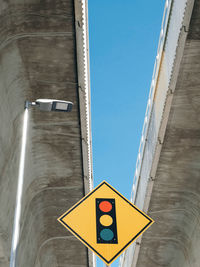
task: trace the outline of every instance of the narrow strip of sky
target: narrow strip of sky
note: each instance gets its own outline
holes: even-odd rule
[[[137,155],[149,90],[158,43],[165,1],[117,0],[89,0],[88,6],[89,10],[90,63],[91,87],[93,157],[94,182],[95,186],[99,184],[104,179],[129,199],[130,197]],[[103,266],[99,259],[96,267]],[[112,264],[112,267],[117,266],[118,260]]]

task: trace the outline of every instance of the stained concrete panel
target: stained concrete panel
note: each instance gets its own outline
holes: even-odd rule
[[[164,140],[156,174],[153,190],[149,207],[149,215],[155,220],[154,224],[143,236],[138,259],[137,266],[160,267],[199,267],[200,229],[200,178],[200,167],[199,163],[200,157],[200,121],[199,117],[200,105],[200,43],[199,39],[200,1],[195,1],[192,17],[181,63],[179,72]]]
[[[22,131],[24,101],[27,99],[32,101],[38,98],[48,98],[68,100],[74,103],[72,113],[47,113],[33,109],[29,110],[27,146],[26,152],[21,221],[20,241],[18,247],[17,266],[71,266],[88,266],[88,260],[87,249],[65,229],[57,222],[57,218],[65,211],[83,197],[84,190],[80,119],[77,70],[74,1],[70,0],[55,0],[41,1],[34,0],[30,1],[0,1],[0,119],[1,123],[0,138],[0,202],[1,206],[0,215],[0,266],[9,266],[9,262],[17,181]]]

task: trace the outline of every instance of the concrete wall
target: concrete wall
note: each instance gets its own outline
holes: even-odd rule
[[[24,101],[27,99],[32,101],[38,98],[48,98],[68,100],[74,103],[72,113],[46,113],[33,109],[29,110],[28,131],[22,204],[20,240],[18,247],[17,266],[88,266],[88,253],[86,248],[62,226],[57,221],[58,217],[80,199],[89,188],[88,184],[89,180],[88,173],[84,172],[84,164],[88,164],[88,150],[86,160],[82,154],[83,148],[82,143],[83,137],[88,129],[81,122],[80,117],[86,118],[85,103],[84,108],[80,109],[79,100],[79,84],[82,78],[77,75],[77,44],[75,26],[75,9],[73,0],[53,0],[43,1],[31,0],[23,1],[19,0],[5,1],[1,0],[0,5],[0,118],[1,123],[0,136],[0,206],[0,266],[9,266],[9,262],[12,232],[20,153],[24,107]],[[87,150],[88,139],[84,141]],[[81,9],[81,0],[77,3]],[[89,88],[82,88],[85,92]],[[87,171],[91,171],[87,166]]]
[[[165,134],[172,102],[173,94],[175,89],[180,67],[187,34],[186,29],[188,29],[192,12],[194,1],[185,1],[175,0],[173,1],[166,1],[165,8],[170,8],[168,18],[164,12],[163,21],[157,55],[156,62],[160,59],[160,64],[155,66],[158,68],[157,72],[157,76],[153,74],[153,82],[154,86],[152,92],[150,90],[150,98],[148,104],[151,103],[149,114],[146,121],[147,125],[143,136],[144,142],[142,153],[140,156],[141,162],[134,178],[133,190],[132,195],[132,199],[137,206],[147,213],[152,196],[152,191],[155,179],[161,151],[164,142]],[[138,256],[141,246],[142,238],[140,237],[127,251],[121,261],[121,266],[147,266],[148,260],[143,260],[141,265],[137,265]],[[156,228],[156,223],[150,228]],[[158,204],[160,200],[157,195]],[[149,213],[154,219],[153,214]],[[155,265],[158,266],[166,266],[164,265]],[[163,42],[163,46],[159,44]]]
[[[140,245],[140,249],[137,266],[145,266],[147,262],[150,267],[156,266],[183,267],[190,266],[195,267],[199,266],[199,254],[198,247],[200,246],[199,199],[200,192],[199,188],[199,176],[200,172],[199,161],[200,156],[199,133],[199,116],[200,100],[199,96],[200,82],[200,77],[199,73],[200,67],[200,33],[199,29],[200,17],[200,1],[196,0],[193,7],[191,0],[187,5],[183,24],[184,30],[185,40],[179,67],[175,63],[173,73],[177,75],[172,101],[161,151],[155,177],[154,184],[149,205],[149,213],[156,221],[155,225],[144,234]],[[177,57],[183,43],[180,35],[177,51]],[[187,16],[191,18],[189,24],[185,24]],[[192,12],[188,12],[189,8]]]

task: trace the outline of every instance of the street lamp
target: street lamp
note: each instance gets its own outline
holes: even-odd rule
[[[24,110],[23,129],[22,136],[21,151],[19,164],[18,179],[16,197],[15,209],[14,218],[11,249],[10,262],[10,267],[16,267],[17,247],[18,247],[20,230],[20,222],[21,212],[22,196],[23,190],[24,176],[25,154],[26,146],[28,119],[28,111],[29,107],[34,106],[40,110],[45,111],[71,112],[70,111],[72,110],[73,103],[68,101],[49,99],[37,99],[35,102],[25,101],[25,107],[24,105],[25,111]]]

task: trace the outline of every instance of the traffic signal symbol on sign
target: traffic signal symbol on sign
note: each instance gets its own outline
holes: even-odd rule
[[[65,212],[58,220],[61,224],[71,231],[75,236],[102,259],[105,263],[109,265],[138,237],[151,225],[153,224],[153,220],[129,201],[106,182],[104,181],[72,207],[72,208]],[[96,201],[100,201],[98,206]]]
[[[115,199],[101,198],[96,198],[96,224],[97,230],[96,228],[97,234],[97,243],[108,244],[117,244],[118,242],[117,236],[116,215],[115,203]]]

